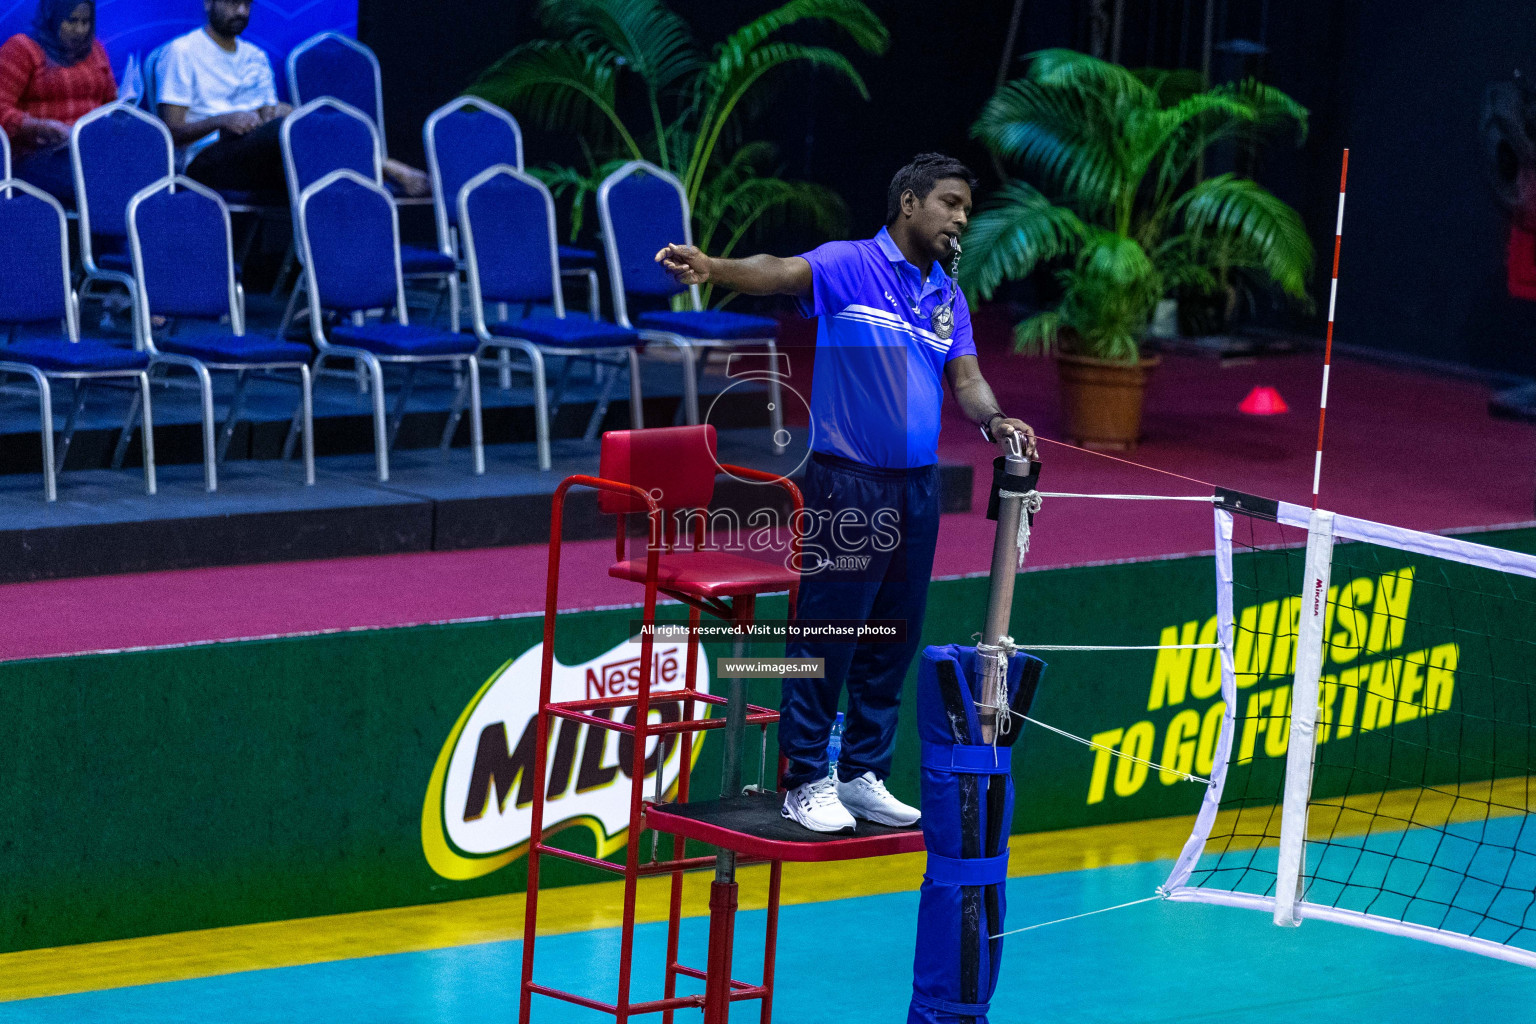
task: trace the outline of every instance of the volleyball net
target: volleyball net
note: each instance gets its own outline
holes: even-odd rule
[[[1535,556],[1221,491],[1215,497],[1217,604],[1215,617],[1222,725],[1197,823],[1161,892],[1166,898],[1261,909],[1283,925],[1317,918],[1393,933],[1536,966],[1536,572]]]

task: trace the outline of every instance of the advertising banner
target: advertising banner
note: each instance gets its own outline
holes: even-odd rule
[[[473,698],[455,724],[434,765],[422,811],[422,850],[433,870],[446,879],[465,880],[488,874],[524,855],[530,837],[535,729],[543,651],[542,640],[503,667]],[[545,831],[550,835],[578,825],[589,829],[596,856],[607,857],[623,845],[627,832],[634,753],[633,737],[586,723],[566,720],[551,724]],[[561,701],[628,695],[638,692],[640,676],[638,645],[627,640],[578,666],[554,662],[551,699]],[[653,647],[654,675],[652,721],[678,721],[680,704],[662,699],[683,684],[686,648],[673,644]],[[647,792],[674,793],[681,767],[680,747],[674,734],[653,742],[646,761],[648,779],[661,767],[662,781]],[[695,686],[701,692],[710,693],[708,661],[700,661]],[[637,715],[632,707],[622,721],[633,724]],[[612,708],[594,714],[613,720]]]

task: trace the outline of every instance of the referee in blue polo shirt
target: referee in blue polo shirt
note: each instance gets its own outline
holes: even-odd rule
[[[919,643],[938,529],[940,503],[937,450],[944,379],[963,412],[996,444],[1017,434],[1032,456],[1035,438],[1029,425],[1005,415],[979,369],[966,300],[941,264],[955,255],[971,209],[975,178],[965,164],[928,152],[898,171],[889,186],[887,224],[870,240],[830,242],[798,257],[712,258],[693,246],[669,245],[656,260],[684,286],[709,282],[750,295],[792,295],[805,315],[819,318],[811,402],[814,440],[802,488],[815,527],[841,553],[870,556],[803,566],[796,614],[803,619],[905,620],[904,643],[798,642],[787,644],[787,656],[825,659],[825,678],[784,681],[778,739],[787,761],[782,814],[815,832],[852,830],[855,816],[887,825],[912,825],[921,814],[890,794],[883,783],[891,768],[901,687]],[[827,748],[843,685],[850,694],[836,780],[829,778]]]

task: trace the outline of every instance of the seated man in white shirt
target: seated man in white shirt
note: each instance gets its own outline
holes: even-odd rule
[[[277,100],[272,64],[263,50],[239,37],[250,21],[251,0],[204,0],[207,24],[164,45],[156,67],[158,112],[169,128],[187,175],[215,189],[283,193],[286,188],[281,154],[280,123],[293,108]],[[385,160],[383,170],[407,195],[426,195],[431,188],[426,173],[394,160]]]

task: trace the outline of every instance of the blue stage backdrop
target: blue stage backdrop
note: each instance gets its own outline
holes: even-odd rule
[[[107,51],[121,88],[125,66],[132,55],[139,65],[152,50],[168,40],[200,26],[205,21],[202,0],[97,0],[98,35]],[[356,37],[358,0],[258,0],[253,6],[250,24],[243,37],[267,52],[273,64],[279,96],[286,99],[285,61],[290,50],[314,34],[330,30]],[[37,8],[37,0],[0,0],[0,41],[28,29]]]

